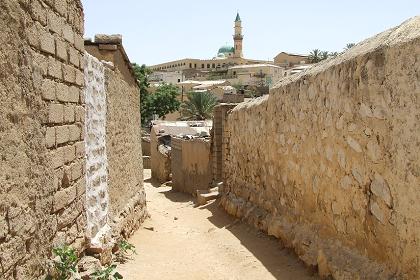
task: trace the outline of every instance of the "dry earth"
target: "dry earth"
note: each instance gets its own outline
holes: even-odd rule
[[[191,197],[185,194],[172,192],[170,187],[156,187],[150,181],[150,170],[145,170],[145,187],[147,195],[148,207],[151,216],[135,234],[128,240],[135,245],[138,254],[130,261],[122,265],[118,269],[126,279],[157,279],[161,280],[170,279],[192,279],[196,280],[205,279],[261,279],[280,279],[284,280],[317,279],[289,250],[283,248],[277,240],[255,230],[230,216],[217,206],[217,201],[211,202],[205,206],[195,207]]]

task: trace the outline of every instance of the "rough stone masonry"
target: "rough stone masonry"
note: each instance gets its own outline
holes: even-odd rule
[[[117,70],[103,69],[103,90],[107,110],[96,116],[95,123],[110,122],[121,129],[113,131],[105,131],[102,125],[102,134],[97,134],[85,121],[91,107],[86,106],[84,91],[84,42],[82,37],[84,27],[83,10],[80,0],[1,0],[0,5],[0,35],[3,41],[0,45],[0,146],[0,279],[37,279],[46,274],[46,261],[52,257],[52,247],[69,244],[81,253],[89,246],[89,233],[97,230],[92,226],[87,231],[86,162],[85,136],[100,136],[103,142],[112,144],[101,150],[107,155],[89,165],[89,173],[108,165],[109,179],[116,180],[123,175],[126,179],[123,199],[114,198],[118,184],[110,182],[107,190],[110,194],[109,214],[101,216],[100,225],[108,223],[117,239],[119,234],[128,236],[145,216],[145,200],[141,174],[140,114],[138,90],[121,82],[123,78]],[[122,175],[114,175],[122,169],[121,164],[115,161],[118,156],[131,163]],[[126,138],[125,151],[112,146],[118,139]],[[118,111],[130,112],[130,121],[118,115]],[[89,206],[98,209],[102,207],[102,201],[97,201]],[[126,94],[120,99],[115,98],[121,91]],[[98,180],[107,180],[103,173]],[[133,165],[140,163],[136,171]],[[101,100],[89,100],[95,103]]]
[[[222,204],[229,213],[244,218],[261,229],[281,239],[286,246],[293,248],[304,262],[311,266],[317,266],[321,276],[331,276],[336,279],[420,279],[420,47],[420,17],[415,17],[396,27],[364,41],[337,57],[323,62],[300,74],[283,79],[268,96],[238,105],[227,118],[227,129],[222,150],[226,153]]]
[[[85,186],[84,177],[85,167],[83,126],[84,122],[84,101],[81,94],[83,85],[83,13],[80,1],[28,1],[2,0],[0,4],[0,35],[3,41],[0,45],[0,157],[0,273],[2,279],[32,279],[44,274],[45,262],[51,255],[51,249],[55,244],[64,243],[70,244],[77,248],[82,248],[86,218],[84,209],[85,195]]]

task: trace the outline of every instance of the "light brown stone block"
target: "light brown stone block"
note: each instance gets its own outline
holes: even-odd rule
[[[44,100],[55,100],[56,94],[56,84],[53,80],[45,79],[44,79],[42,83],[42,96]]]
[[[54,55],[55,53],[55,41],[54,36],[47,31],[43,30],[43,31],[40,38],[40,46],[41,50],[50,54]]]
[[[64,125],[65,126],[58,126],[55,128],[56,134],[56,141],[57,145],[63,144],[68,142],[69,140],[69,130],[68,126]]]
[[[73,105],[65,105],[64,108],[64,122],[69,123],[73,123],[75,120],[75,106]]]
[[[66,42],[65,42],[60,39],[56,39],[56,53],[57,57],[65,61],[66,62],[68,58],[67,51],[67,49]]]
[[[45,141],[46,139],[46,144],[47,148],[51,148],[55,146],[56,145],[55,136],[55,128],[53,127],[47,127],[46,132]]]
[[[79,101],[80,89],[74,86],[72,86],[69,88],[68,101],[74,103],[78,103]]]
[[[51,151],[51,157],[52,167],[55,169],[60,167],[64,165],[64,152],[63,148],[58,148],[56,149]]]
[[[76,187],[77,186],[71,186],[69,187],[61,190],[55,193],[54,196],[53,211],[56,212],[62,209],[66,206],[73,202],[76,197],[77,192]]]
[[[50,123],[54,123],[58,124],[63,123],[64,117],[64,107],[62,104],[50,103],[48,105],[49,110],[48,117],[48,122]]]
[[[62,80],[63,79],[62,64],[54,58],[53,57],[49,57],[48,60],[48,76]],[[55,48],[53,52],[54,54],[55,52]]]
[[[79,126],[74,124],[73,125],[69,125],[70,141],[76,141],[80,140],[80,136],[81,130]]]

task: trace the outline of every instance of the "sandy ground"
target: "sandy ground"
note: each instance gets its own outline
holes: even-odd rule
[[[167,187],[155,187],[150,182],[150,170],[145,170],[145,186],[147,195],[148,207],[151,216],[135,234],[128,241],[136,246],[137,254],[128,262],[118,267],[118,271],[127,279],[173,280],[180,279],[186,280],[215,279],[253,279],[282,279],[286,280],[319,279],[300,263],[296,256],[287,249],[283,249],[277,240],[259,232],[226,214],[218,205],[216,200],[204,206],[195,207],[192,197],[185,194],[173,192]]]

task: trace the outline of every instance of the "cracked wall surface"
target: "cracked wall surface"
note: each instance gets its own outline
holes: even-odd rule
[[[283,79],[268,96],[237,105],[227,118],[227,129],[222,150],[226,151],[222,204],[228,212],[242,218],[282,240],[285,245],[293,248],[304,262],[312,266],[318,266],[321,275],[331,275],[336,279],[387,279],[393,275],[398,279],[416,279],[420,277],[420,146],[420,17],[415,17],[394,28],[366,40],[335,58],[323,62],[302,73]]]
[[[84,99],[82,94],[83,78],[83,13],[80,1],[22,0],[1,0],[0,5],[0,35],[3,41],[0,46],[0,148],[0,274],[2,279],[36,279],[45,273],[46,259],[50,258],[52,247],[66,242],[81,250],[83,246],[83,232],[86,222],[84,211],[84,176],[85,168],[83,131],[84,119]]]

